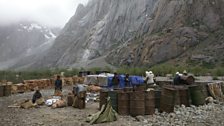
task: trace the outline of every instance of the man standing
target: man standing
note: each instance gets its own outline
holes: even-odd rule
[[[149,85],[153,85],[154,83],[154,73],[153,75],[152,71],[147,72],[146,70],[146,83]]]
[[[55,81],[55,90],[59,90],[62,91],[62,80],[61,80],[59,75],[58,75],[56,80]]]
[[[186,70],[185,71],[184,69],[183,74],[184,75],[180,76],[181,84],[189,84],[187,82],[188,74]]]
[[[119,77],[117,73],[114,73],[114,77],[112,79],[112,83],[114,88],[118,88],[119,87],[119,83],[120,83]]]
[[[173,80],[174,85],[180,85],[180,84],[181,79],[180,81],[181,78],[179,77],[183,76],[178,72],[176,72],[176,74]]]
[[[130,85],[129,74],[126,74],[125,77],[125,81],[124,79],[125,83],[125,87],[129,87]]]

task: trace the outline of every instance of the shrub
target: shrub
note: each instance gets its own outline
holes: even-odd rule
[[[159,64],[152,67],[133,67],[123,66],[117,69],[113,69],[109,67],[101,68],[93,68],[89,69],[91,72],[102,71],[116,72],[120,74],[124,74],[129,73],[127,74],[134,75],[145,76],[145,71],[153,71],[153,73],[157,76],[164,76],[167,74],[173,74],[173,75],[178,71],[181,73],[185,70],[196,75],[207,75],[207,73],[211,73],[214,77],[212,78],[215,79],[219,76],[224,76],[224,67],[220,67],[214,68],[213,69],[205,67],[199,66],[184,66],[178,65],[180,66],[176,66],[169,64]],[[81,71],[85,70],[84,68],[76,69],[75,68],[71,69],[62,69],[58,68],[52,69],[46,69],[42,68],[44,69],[34,70],[14,71],[9,70],[7,71],[0,71],[0,80],[6,80],[11,81],[14,83],[20,83],[24,80],[36,79],[49,78],[56,74],[60,74],[61,72],[65,72],[65,76],[67,77],[77,75],[79,71]],[[19,77],[15,76],[19,74]]]
[[[215,69],[214,68],[213,75],[218,76],[224,76],[224,68],[223,67],[219,67]]]

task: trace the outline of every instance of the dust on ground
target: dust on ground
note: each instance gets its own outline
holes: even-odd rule
[[[39,108],[24,109],[18,108],[8,108],[8,106],[22,99],[31,99],[34,92],[29,92],[21,94],[15,94],[11,96],[7,97],[0,97],[0,126],[86,126],[91,125],[86,122],[86,118],[90,115],[95,113],[98,111],[99,103],[95,102],[89,102],[86,104],[86,108],[81,110],[76,108],[70,107],[61,108],[53,109],[44,105]],[[198,107],[193,106],[191,107],[182,107],[175,109],[175,113],[156,113],[152,116],[140,116],[136,117],[126,116],[119,116],[117,121],[111,122],[109,123],[95,124],[93,125],[100,126],[172,126],[176,125],[183,126],[208,126],[212,125],[217,126],[223,126],[224,124],[223,115],[224,117],[224,103],[215,104],[214,103]],[[45,97],[51,96],[55,91],[52,89],[41,90],[42,95]],[[73,88],[68,86],[63,89],[63,95],[67,94]]]
[[[95,113],[98,111],[99,103],[97,102],[90,102],[86,104],[86,108],[84,109],[79,109],[71,107],[60,108],[54,109],[45,105],[38,108],[25,109],[19,108],[8,108],[9,105],[11,105],[17,101],[24,99],[31,99],[34,92],[26,92],[28,93],[19,94],[15,94],[8,97],[0,97],[0,126],[63,126],[82,126],[91,125],[85,121],[89,114],[90,115]],[[97,126],[114,125],[120,126],[129,125],[139,125],[138,122],[134,122],[135,119],[129,116],[123,116],[122,118],[120,115],[118,121],[113,122],[109,123],[97,124]],[[54,93],[54,89],[44,89],[46,90],[41,90],[42,95],[46,98],[50,96]],[[65,87],[63,90],[63,94],[68,94],[69,90],[73,89],[71,88],[73,87]]]

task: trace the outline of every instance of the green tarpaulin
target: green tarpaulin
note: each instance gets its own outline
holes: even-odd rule
[[[110,98],[108,98],[107,103],[105,106],[104,104],[100,111],[94,114],[87,118],[87,122],[90,122],[92,124],[102,123],[116,121],[117,119],[118,114],[117,113],[112,107]]]

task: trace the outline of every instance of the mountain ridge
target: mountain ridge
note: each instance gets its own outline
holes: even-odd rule
[[[34,56],[40,54],[41,50],[43,51],[53,44],[53,41],[58,33],[59,32],[57,28],[53,28],[51,29],[47,27],[34,22],[24,21],[20,22],[5,26],[0,26],[0,68],[2,69],[6,69],[11,68],[15,66],[17,66],[22,63],[25,57]]]
[[[63,68],[76,67],[92,67],[102,65],[102,67],[108,66],[117,67],[125,65],[136,67],[146,66],[149,67],[164,62],[172,62],[176,65],[182,65],[194,62],[198,65],[202,64],[205,62],[209,64],[221,65],[224,64],[224,38],[222,37],[224,34],[224,8],[223,10],[224,0],[137,0],[92,0],[85,6],[81,4],[78,6],[75,14],[69,21],[61,31],[50,48],[42,55],[29,65],[29,68],[40,68],[45,67],[50,68],[59,67]],[[25,62],[22,66],[26,67]]]

